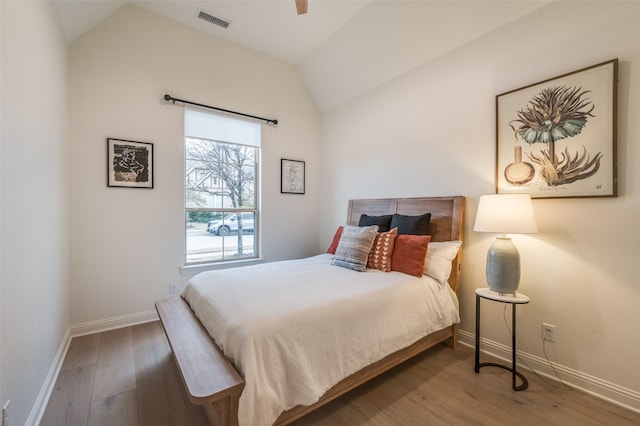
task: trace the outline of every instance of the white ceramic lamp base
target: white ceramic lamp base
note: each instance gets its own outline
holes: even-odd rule
[[[499,236],[489,250],[487,255],[486,272],[487,281],[490,289],[499,293],[516,293],[519,285],[520,275],[520,259],[518,250],[507,236]]]

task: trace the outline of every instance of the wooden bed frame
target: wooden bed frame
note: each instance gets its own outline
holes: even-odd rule
[[[202,405],[212,426],[236,426],[238,422],[238,402],[244,387],[244,381],[232,364],[223,354],[184,300],[177,295],[157,302],[156,307],[188,395],[193,404]],[[445,197],[349,200],[347,223],[357,225],[361,214],[376,215],[393,214],[418,215],[431,211],[430,231],[433,241],[463,240],[463,226],[464,196]],[[441,342],[453,347],[457,344],[458,324],[432,333],[408,347],[398,351],[344,379],[324,394],[318,402],[310,406],[298,406],[283,412],[274,425],[286,425],[375,377]],[[458,295],[460,282],[461,251],[453,261],[449,284]]]

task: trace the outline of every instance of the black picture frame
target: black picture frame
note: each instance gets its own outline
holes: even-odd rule
[[[281,193],[285,194],[305,194],[305,161],[286,159],[281,159]]]
[[[119,187],[152,189],[154,186],[154,166],[153,162],[154,158],[154,147],[153,143],[133,141],[129,140],[112,138],[107,138],[107,187]]]

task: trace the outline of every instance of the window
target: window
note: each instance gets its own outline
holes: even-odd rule
[[[259,188],[258,183],[260,151],[260,125],[190,109],[185,109],[185,188],[186,264],[220,262],[258,257],[259,225]]]

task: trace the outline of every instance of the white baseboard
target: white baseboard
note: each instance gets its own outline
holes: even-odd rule
[[[640,413],[640,392],[617,385],[607,381],[556,363],[552,362],[553,366],[562,380],[570,386],[633,411]],[[523,369],[527,370],[532,369],[537,373],[557,382],[555,374],[546,359],[517,350],[518,358],[525,361],[518,364],[518,370]],[[503,361],[510,366],[512,357],[511,347],[481,337],[481,352],[497,357]],[[459,343],[475,348],[475,334],[459,329]]]
[[[144,312],[120,316],[111,318],[72,325],[70,327],[71,337],[75,337],[90,334],[126,327],[130,326],[159,320],[156,310],[151,310]]]
[[[159,319],[156,310],[149,311],[79,324],[68,327],[54,359],[26,422],[25,426],[35,426],[39,425],[52,393],[71,341],[71,338],[83,335],[96,333],[110,330],[154,321]]]
[[[35,426],[39,425],[55,385],[58,376],[65,358],[71,339],[69,326],[67,329],[60,344],[56,354],[34,403],[34,404],[25,424],[25,426]]]

